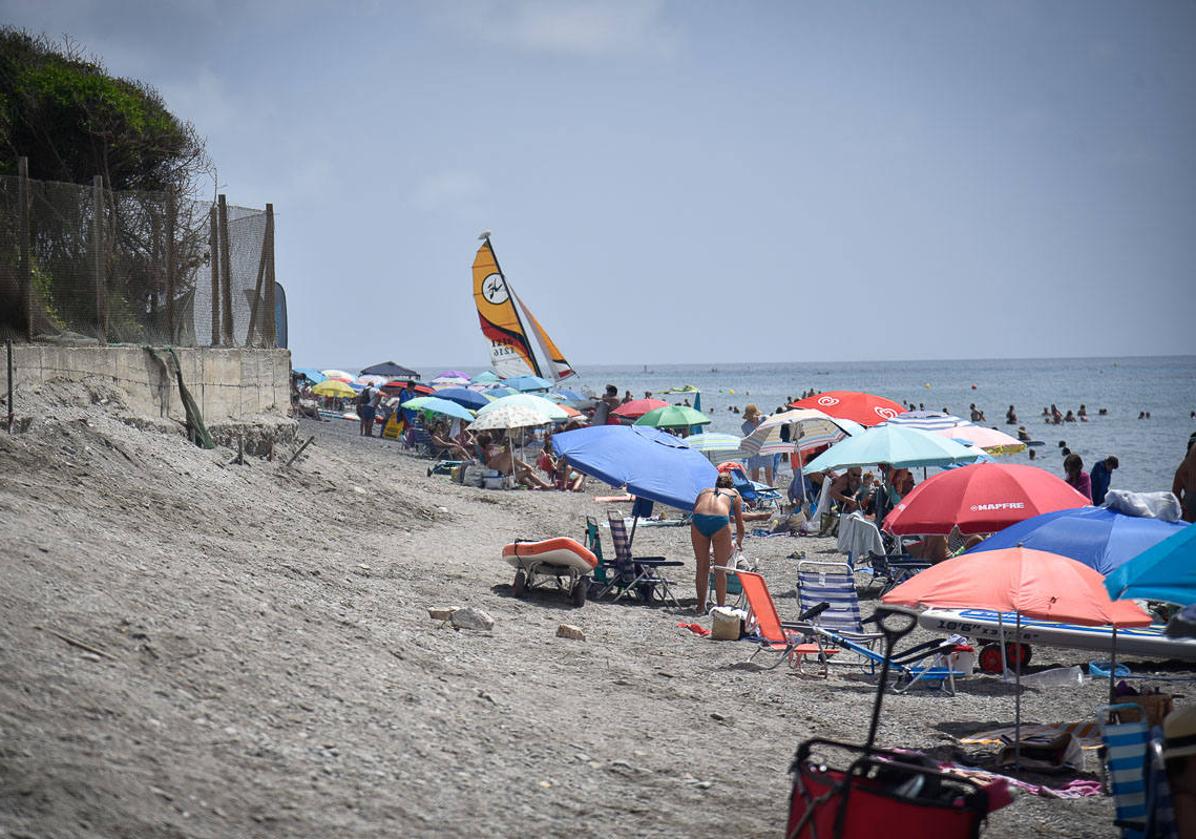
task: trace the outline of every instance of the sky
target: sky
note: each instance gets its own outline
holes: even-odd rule
[[[485,366],[489,355],[473,307],[470,270],[479,231],[488,229],[507,278],[574,365],[1142,355],[1196,353],[1196,6],[1194,2],[708,2],[704,0],[468,0],[413,2],[0,0],[2,22],[53,36],[68,35],[116,74],[148,82],[204,136],[230,203],[276,207],[277,274],[288,294],[290,342],[296,365],[323,367],[395,360],[408,365]]]

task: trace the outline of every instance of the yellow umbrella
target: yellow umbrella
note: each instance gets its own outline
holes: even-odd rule
[[[332,379],[328,379],[312,387],[312,393],[325,397],[352,397],[356,395],[356,392],[346,384],[340,381]]]

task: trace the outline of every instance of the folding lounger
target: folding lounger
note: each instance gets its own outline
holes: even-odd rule
[[[873,581],[882,583],[879,594],[882,596],[898,585],[913,577],[917,573],[930,567],[931,563],[911,557],[907,554],[893,555],[882,553],[869,553],[869,558],[873,571]]]
[[[672,581],[660,575],[658,570],[665,567],[679,567],[685,564],[680,561],[670,561],[662,557],[633,557],[630,541],[622,515],[619,511],[611,510],[608,515],[615,555],[613,575],[608,572],[608,584],[599,594],[599,598],[616,589],[615,603],[631,591],[644,603],[650,603],[654,597],[663,602],[669,599],[676,607],[680,606],[672,590]]]
[[[776,654],[776,658],[767,668],[774,668],[784,661],[789,660],[791,666],[799,672],[804,672],[802,666],[807,656],[814,656],[820,661],[823,678],[828,675],[828,660],[839,651],[823,644],[816,637],[812,642],[813,626],[807,622],[787,623],[781,621],[764,578],[758,573],[725,569],[738,577],[749,605],[749,622],[753,625],[759,638],[758,646],[748,661],[752,661],[761,651]],[[804,618],[813,617],[809,613]]]
[[[845,563],[801,559],[798,563],[797,591],[799,612],[806,612],[821,603],[828,603],[828,608],[821,612],[814,622],[817,626],[830,630],[872,650],[883,636],[881,632],[864,632],[855,581],[851,566]],[[871,662],[863,662],[871,667]]]

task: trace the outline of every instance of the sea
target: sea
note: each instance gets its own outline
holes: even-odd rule
[[[1196,356],[1155,357],[733,364],[654,364],[630,366],[580,366],[578,378],[568,380],[564,386],[600,393],[608,383],[641,399],[646,392],[677,405],[693,394],[666,394],[669,389],[691,384],[701,391],[701,410],[713,419],[709,430],[739,434],[743,417],[730,409],[753,403],[766,414],[808,390],[853,390],[878,394],[898,402],[967,418],[973,403],[985,413],[988,425],[1016,435],[1016,426],[1005,425],[1005,413],[1011,403],[1033,439],[1038,440],[1035,464],[1062,476],[1063,446],[1080,455],[1087,470],[1097,461],[1114,454],[1121,465],[1112,478],[1112,487],[1137,491],[1169,490],[1191,434],[1196,430]],[[1086,405],[1090,421],[1053,425],[1045,423],[1040,413],[1054,403],[1063,413]],[[1000,458],[1002,462],[1029,463],[1028,452]],[[436,376],[441,368],[422,370],[425,380]],[[461,368],[472,375],[484,368]]]

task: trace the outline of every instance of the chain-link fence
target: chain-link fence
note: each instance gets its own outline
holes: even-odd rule
[[[0,335],[33,340],[93,339],[115,343],[166,343],[185,346],[275,346],[275,290],[272,207],[264,211],[226,205],[222,195],[217,203],[179,199],[162,192],[116,192],[104,189],[98,178],[94,186],[38,181],[18,176],[0,176]]]

